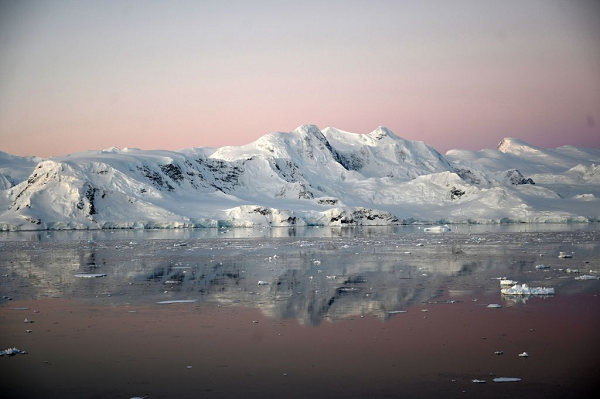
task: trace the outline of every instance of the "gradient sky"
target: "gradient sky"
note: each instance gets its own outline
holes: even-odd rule
[[[0,150],[15,154],[48,156],[113,146],[165,149],[246,144],[271,131],[288,131],[308,123],[366,134],[382,124],[406,139],[425,141],[443,153],[450,148],[478,149],[495,147],[503,137],[516,137],[543,148],[567,144],[600,148],[600,1],[511,0],[431,1],[58,1],[0,1]]]

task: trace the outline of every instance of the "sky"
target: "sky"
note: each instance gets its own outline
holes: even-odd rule
[[[570,145],[600,148],[600,1],[590,0],[325,1],[174,1],[116,1],[0,0],[0,150],[18,155],[52,156],[113,146],[176,150],[189,147],[243,145],[273,131],[291,131],[303,124],[315,124],[322,129],[329,126],[356,133],[367,133],[383,125],[405,139],[424,141],[443,153],[452,148],[477,150],[496,147],[503,137],[516,137],[542,148]]]

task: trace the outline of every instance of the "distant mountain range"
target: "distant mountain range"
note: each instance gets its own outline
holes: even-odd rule
[[[289,133],[270,133],[245,146],[215,148],[193,148],[176,151],[143,150],[131,148],[90,151],[46,159],[16,156],[0,152],[0,230],[136,228],[220,227],[335,225],[339,226],[432,223],[555,223],[600,221],[600,150],[565,146],[554,149],[541,149],[517,139],[504,138],[497,149],[480,151],[452,150],[443,155],[423,142],[402,139],[383,126],[368,134],[355,134],[332,128],[321,130],[313,125],[304,125]]]

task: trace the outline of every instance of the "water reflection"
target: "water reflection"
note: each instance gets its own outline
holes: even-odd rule
[[[169,238],[161,238],[165,231],[128,231],[115,233],[118,239],[105,232],[52,232],[49,239],[42,233],[35,233],[29,241],[5,241],[0,243],[0,263],[3,295],[21,299],[48,297],[64,297],[83,300],[99,300],[116,304],[142,304],[168,300],[189,299],[225,306],[246,306],[259,308],[267,316],[282,319],[293,318],[310,325],[369,314],[384,319],[393,317],[394,312],[422,307],[438,300],[474,300],[492,297],[508,306],[527,304],[528,298],[501,298],[497,277],[507,276],[525,282],[556,287],[559,295],[579,292],[598,282],[576,282],[564,273],[565,265],[585,265],[586,269],[599,270],[599,231],[585,229],[571,232],[490,233],[479,235],[458,233],[430,235],[418,231],[395,233],[395,228],[358,229],[329,229],[325,234],[319,229],[303,229],[316,235],[272,237],[273,229],[268,229],[270,237],[204,237],[208,229],[169,231]],[[74,277],[78,273],[104,273],[107,277],[86,279]],[[576,252],[573,260],[558,259],[555,255],[560,251]],[[550,270],[537,272],[534,265],[540,261],[540,253]],[[81,233],[80,240],[62,240],[56,237],[68,237]],[[241,229],[238,234],[250,234],[248,229]],[[283,232],[289,229],[274,229]]]

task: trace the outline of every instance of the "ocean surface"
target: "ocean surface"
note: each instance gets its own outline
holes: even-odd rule
[[[499,225],[451,226],[451,232],[426,234],[420,226],[400,227],[55,231],[0,233],[0,351],[15,347],[28,353],[0,356],[4,398],[228,398],[280,397],[295,398],[480,397],[500,398],[520,396],[530,398],[589,397],[594,391],[600,360],[600,224],[547,225]],[[504,277],[535,287],[554,287],[555,295],[501,295],[499,278]],[[520,379],[512,382],[493,382],[500,377]],[[571,257],[558,258],[560,251]]]

